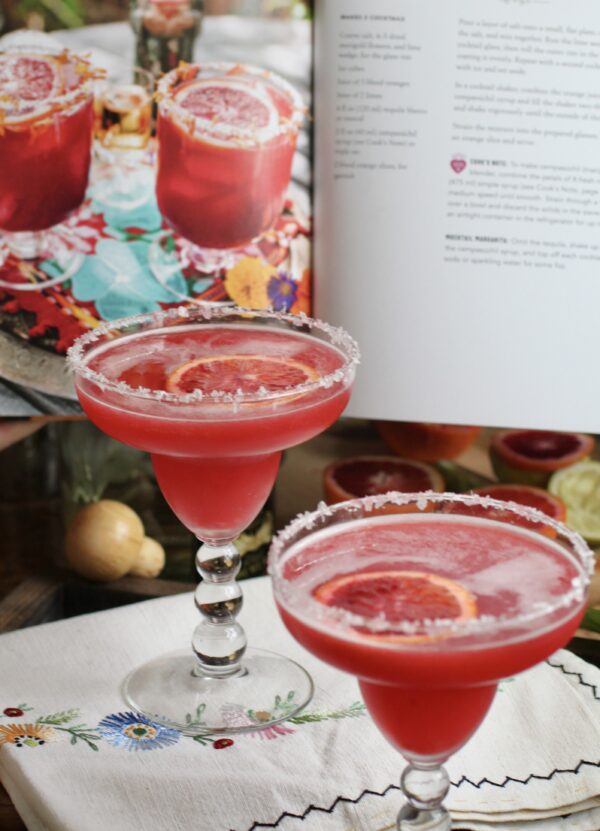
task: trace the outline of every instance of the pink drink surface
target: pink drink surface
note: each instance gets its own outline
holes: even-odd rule
[[[202,539],[218,542],[236,536],[258,513],[274,483],[282,450],[320,433],[340,415],[349,397],[349,385],[340,382],[327,389],[317,386],[306,393],[277,400],[234,404],[208,399],[185,404],[143,398],[128,392],[104,390],[85,378],[77,378],[79,399],[88,416],[100,429],[124,443],[152,453],[157,478],[167,501],[182,522]],[[148,331],[138,336],[123,337],[90,353],[88,366],[113,381],[125,381],[131,388],[142,387],[152,390],[166,390],[168,380],[179,367],[201,357],[231,355],[272,356],[306,365],[316,376],[324,376],[342,366],[345,360],[338,350],[315,338],[272,328],[240,325],[209,324]]]
[[[347,622],[328,616],[328,607],[314,600],[314,589],[341,575],[402,571],[426,572],[451,579],[476,597],[478,618],[485,615],[502,616],[514,621],[542,604],[554,604],[572,589],[572,580],[581,573],[566,549],[539,534],[506,524],[467,517],[405,514],[353,522],[318,533],[290,547],[281,566],[283,578],[290,583],[278,598],[281,615],[292,635],[316,656],[340,669],[358,676],[363,697],[372,717],[386,738],[409,758],[445,759],[464,744],[478,727],[493,700],[498,680],[526,669],[546,658],[570,639],[582,615],[583,603],[574,603],[527,622],[495,624],[487,630],[409,642],[400,638],[388,642],[371,631],[354,631]]]

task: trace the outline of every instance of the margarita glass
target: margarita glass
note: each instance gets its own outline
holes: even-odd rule
[[[64,221],[83,201],[88,181],[91,153],[93,118],[92,69],[85,59],[67,52],[49,53],[30,47],[12,47],[0,52],[0,238],[12,253],[21,258],[28,259],[49,255],[47,230]],[[55,239],[53,253],[55,257],[58,243]],[[64,260],[69,257],[63,244]]]
[[[293,637],[322,660],[357,677],[365,703],[379,730],[408,762],[400,780],[406,802],[398,817],[398,831],[449,831],[452,822],[442,803],[450,785],[443,763],[471,737],[487,714],[500,680],[541,662],[570,639],[582,616],[594,557],[580,536],[537,510],[485,497],[428,492],[421,494],[394,493],[344,502],[297,518],[273,540],[269,563],[276,601],[283,620]]]
[[[312,695],[312,683],[305,671],[292,661],[264,651],[246,648],[246,635],[236,618],[242,605],[242,592],[236,580],[241,558],[233,542],[260,510],[274,484],[282,450],[317,435],[337,419],[348,401],[358,358],[356,343],[342,330],[303,316],[220,307],[196,306],[134,317],[102,325],[78,339],[68,354],[79,398],[88,416],[103,431],[126,444],[150,452],[160,489],[176,515],[202,542],[195,561],[202,579],[194,598],[202,619],[192,635],[192,649],[161,657],[135,670],[125,682],[124,695],[131,708],[188,733],[230,732],[263,728],[289,717],[291,711],[274,710],[274,703],[286,690],[294,690],[293,712],[303,708]],[[243,712],[261,713],[257,719],[232,717],[233,704],[243,705]]]
[[[178,234],[194,246],[221,251],[245,246],[273,226],[281,213],[289,182],[298,129],[305,111],[299,95],[287,82],[270,72],[253,67],[224,63],[208,63],[199,65],[183,65],[164,76],[158,86],[159,105],[157,126],[158,144],[157,201],[162,214]],[[218,251],[212,251],[211,260],[216,261]]]

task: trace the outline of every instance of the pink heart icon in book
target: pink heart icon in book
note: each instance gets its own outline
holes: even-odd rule
[[[462,173],[466,167],[466,161],[464,157],[460,156],[455,156],[450,160],[450,165],[453,171],[457,174]]]

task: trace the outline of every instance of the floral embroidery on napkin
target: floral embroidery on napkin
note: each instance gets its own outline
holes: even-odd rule
[[[218,750],[228,748],[235,744],[233,739],[204,732],[189,736],[173,728],[158,723],[139,713],[129,711],[110,714],[101,719],[95,729],[81,723],[72,724],[80,717],[80,709],[72,709],[38,717],[35,722],[0,724],[0,750],[4,744],[19,747],[38,747],[61,738],[68,738],[71,746],[81,742],[93,751],[99,751],[98,743],[104,740],[115,747],[130,751],[162,749],[174,745],[182,738],[188,738],[203,746],[208,746]],[[251,738],[272,739],[292,735],[297,732],[292,726],[307,725],[329,720],[366,716],[365,705],[359,700],[346,707],[327,712],[305,712],[284,718],[279,723],[239,735],[241,739]],[[276,696],[271,711],[255,711],[238,704],[229,704],[226,715],[231,728],[247,725],[259,725],[277,714],[284,716],[294,711],[294,691],[289,691],[286,696]],[[0,712],[0,717],[19,718],[33,708],[24,703],[17,706],[9,706]],[[205,705],[200,704],[194,714],[187,714],[186,721],[190,728],[202,727]]]
[[[98,726],[98,730],[101,736],[117,747],[122,747],[130,751],[157,749],[177,743],[181,734],[176,730],[153,721],[137,713],[127,712],[110,715],[101,720]]]
[[[18,747],[28,746],[33,747],[41,746],[55,738],[55,733],[51,728],[44,725],[36,724],[22,724],[12,723],[12,724],[0,726],[0,744],[12,744]]]

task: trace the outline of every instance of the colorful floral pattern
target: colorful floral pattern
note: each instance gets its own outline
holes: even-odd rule
[[[180,271],[175,269],[169,276],[165,286],[158,282],[149,271],[148,260],[149,247],[147,243],[137,241],[128,243],[104,239],[99,242],[94,255],[87,257],[84,263],[72,280],[72,291],[75,299],[86,302],[93,301],[100,315],[107,320],[117,319],[131,314],[157,311],[160,307],[159,303],[173,302],[173,294],[169,291],[169,287],[179,294],[187,294],[186,283]]]
[[[244,248],[225,252],[196,248],[168,230],[159,213],[154,194],[154,172],[148,164],[120,186],[119,172],[97,169],[85,203],[73,216],[48,234],[48,257],[41,261],[20,261],[7,251],[0,238],[0,326],[45,349],[63,354],[76,337],[102,321],[182,303],[198,301],[236,304],[251,307],[311,313],[309,263],[311,230],[298,205],[289,199],[274,227]],[[73,251],[80,257],[81,265],[70,256]],[[170,247],[160,245],[163,238],[170,240]]]
[[[169,727],[156,722],[139,713],[127,711],[110,714],[102,718],[95,730],[80,723],[73,724],[81,714],[77,708],[38,717],[35,722],[0,724],[0,751],[3,746],[24,747],[39,747],[64,737],[69,740],[70,745],[82,744],[94,751],[99,751],[99,744],[104,741],[116,748],[135,752],[162,749],[175,745],[182,739],[190,739],[203,746],[218,750],[234,747],[234,740],[225,736],[218,737],[205,732],[189,736]],[[282,717],[282,722],[239,735],[239,739],[257,738],[270,740],[292,735],[298,731],[294,727],[335,719],[360,717],[367,713],[363,702],[354,702],[348,707],[328,712],[302,712],[293,717],[295,692],[291,691],[285,696],[276,696],[272,707],[267,711],[255,711],[234,703],[227,705],[222,713],[231,728],[249,725],[258,726],[269,721],[273,716]],[[185,721],[191,727],[202,727],[205,705],[200,704],[193,715],[189,713]],[[2,711],[3,716],[16,717],[34,709],[25,704],[21,704],[17,707],[9,706]]]

